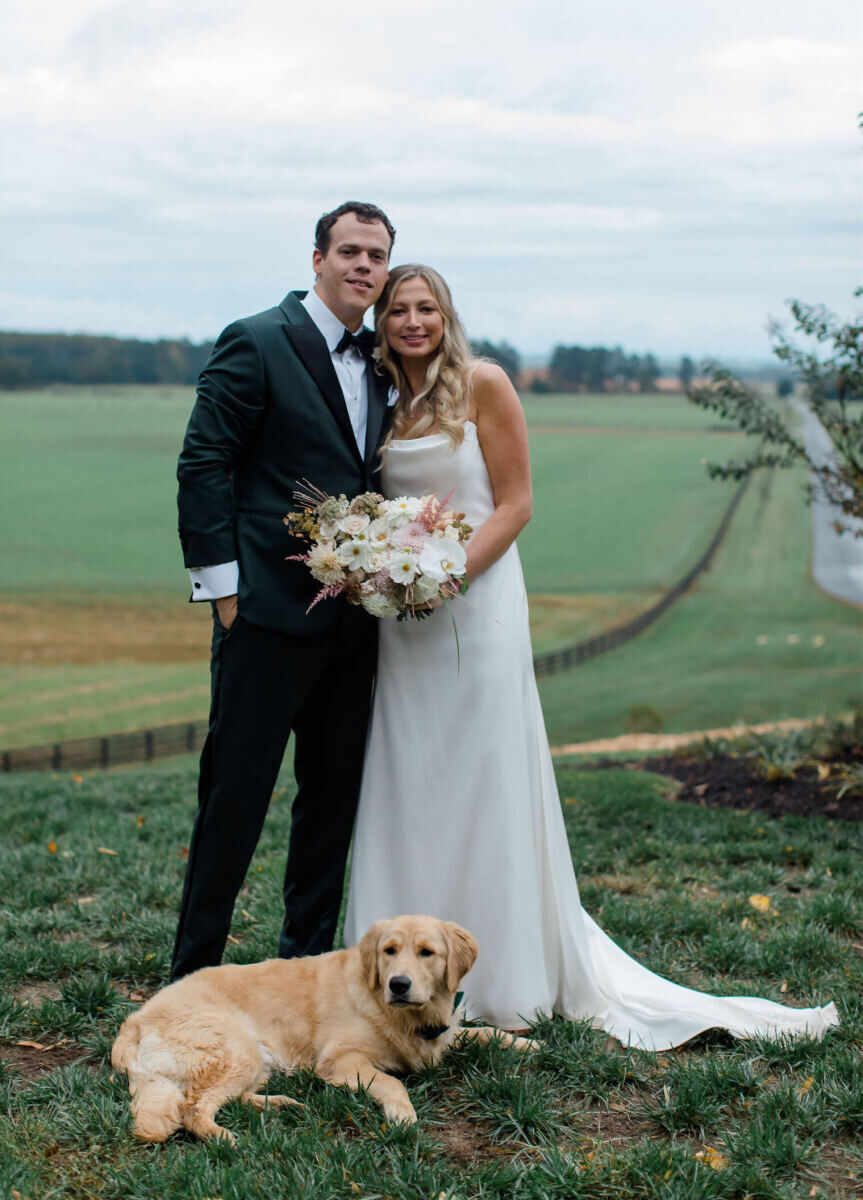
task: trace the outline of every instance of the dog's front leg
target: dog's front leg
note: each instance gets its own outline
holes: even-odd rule
[[[332,1057],[325,1057],[320,1060],[316,1069],[319,1076],[332,1084],[346,1086],[355,1091],[361,1084],[381,1106],[388,1120],[394,1123],[411,1124],[416,1123],[417,1117],[405,1086],[394,1077],[376,1068],[366,1056],[359,1052],[345,1052]]]
[[[482,1045],[494,1040],[504,1046],[514,1048],[520,1051],[532,1051],[539,1048],[540,1043],[534,1040],[514,1035],[494,1027],[464,1027],[459,1032],[456,1038],[456,1044],[469,1040],[478,1040]]]

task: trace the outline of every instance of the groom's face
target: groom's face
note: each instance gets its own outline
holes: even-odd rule
[[[384,225],[379,222],[368,223],[359,220],[355,213],[349,212],[339,217],[332,227],[329,247],[325,255],[316,249],[313,256],[313,266],[317,277],[316,290],[326,305],[349,328],[357,329],[366,310],[378,300],[388,277],[388,264],[390,248],[390,237]]]

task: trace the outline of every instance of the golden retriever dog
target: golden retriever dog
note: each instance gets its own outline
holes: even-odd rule
[[[128,1073],[136,1138],[144,1142],[161,1142],[182,1127],[204,1139],[215,1136],[234,1141],[233,1135],[213,1120],[226,1100],[237,1097],[260,1109],[297,1103],[284,1096],[259,1094],[271,1072],[310,1067],[325,1081],[354,1089],[364,1085],[392,1122],[414,1123],[417,1118],[405,1086],[390,1073],[416,1071],[437,1063],[451,1044],[468,1037],[529,1049],[535,1043],[489,1027],[461,1028],[453,1010],[458,983],[476,961],[477,941],[459,925],[425,916],[407,915],[374,923],[357,946],[312,957],[203,968],[159,991],[123,1023],[112,1049],[112,1066]]]

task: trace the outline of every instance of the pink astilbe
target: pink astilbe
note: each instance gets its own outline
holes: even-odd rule
[[[435,495],[431,495],[417,516],[416,521],[426,532],[430,533],[439,526],[441,515],[453,493],[453,488],[442,501]]]
[[[306,610],[306,615],[322,600],[335,597],[341,594],[346,588],[346,581],[336,584],[323,585],[313,600]]]

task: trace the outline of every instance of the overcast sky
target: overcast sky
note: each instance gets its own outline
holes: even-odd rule
[[[313,226],[320,213],[351,197],[384,206],[398,230],[393,262],[421,259],[444,271],[471,336],[508,340],[528,354],[547,352],[556,342],[621,343],[631,352],[768,358],[765,320],[793,296],[825,302],[849,316],[860,275],[861,33],[858,0],[730,0],[714,5],[685,0],[531,0],[438,0],[432,5],[331,0],[119,0],[14,0],[5,7],[0,55],[0,134],[2,138],[0,328],[210,338],[231,319],[275,304],[290,289],[310,286]]]

